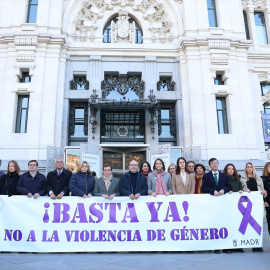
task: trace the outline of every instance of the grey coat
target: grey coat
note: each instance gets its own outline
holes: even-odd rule
[[[152,171],[148,176],[147,182],[148,186],[148,192],[149,196],[152,192],[155,192],[156,186],[156,177]],[[163,175],[163,177],[166,187],[167,193],[168,191],[171,195],[172,194],[171,185],[171,174],[167,172]]]
[[[102,177],[95,181],[94,192],[94,196],[102,196],[104,194],[108,195],[115,194],[115,196],[120,196],[120,194],[118,188],[119,180],[113,177],[111,181],[111,184],[108,191],[107,190],[104,182],[102,178]]]

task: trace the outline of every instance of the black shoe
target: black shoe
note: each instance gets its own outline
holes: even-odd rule
[[[263,252],[263,248],[261,247],[259,248],[257,248],[258,253],[259,252]]]
[[[215,255],[216,254],[220,254],[220,250],[214,250]]]
[[[253,253],[254,252],[257,252],[257,248],[252,248]]]
[[[231,250],[227,249],[223,250],[224,253],[231,254]]]

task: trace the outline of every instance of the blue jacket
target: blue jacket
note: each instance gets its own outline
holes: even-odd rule
[[[33,196],[35,193],[39,193],[41,195],[39,196],[44,196],[46,193],[46,179],[44,175],[38,172],[36,173],[35,177],[31,177],[33,176],[28,172],[21,175],[18,183],[16,189],[19,193],[23,195],[27,195],[28,193],[32,193]]]
[[[69,183],[69,188],[72,193],[72,195],[83,197],[85,193],[87,196],[90,192],[91,195],[94,195],[94,190],[95,180],[93,176],[89,173],[86,173],[80,172],[72,175],[72,176]]]
[[[131,179],[130,172],[128,172],[121,176],[118,188],[119,188],[119,191],[122,196],[128,196],[132,194],[133,194],[133,189]],[[141,195],[147,195],[148,189],[147,181],[144,175],[137,173],[136,188],[134,193],[136,194],[138,193]]]
[[[219,170],[218,184],[217,186],[212,172],[213,171],[210,171],[203,176],[202,188],[202,192],[204,193],[208,193],[212,195],[214,195],[214,192],[217,191],[219,192],[222,189],[224,189],[224,194],[227,193],[232,190],[231,186],[229,182],[228,176],[226,174],[222,173]]]

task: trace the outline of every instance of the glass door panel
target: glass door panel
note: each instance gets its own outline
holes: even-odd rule
[[[122,170],[123,168],[123,155],[122,153],[108,152],[104,152],[103,157],[103,164],[107,163],[111,165],[114,171],[115,169]]]

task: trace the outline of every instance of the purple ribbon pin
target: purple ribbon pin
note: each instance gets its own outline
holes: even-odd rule
[[[241,213],[242,213],[243,217],[243,218],[240,225],[239,230],[243,235],[245,234],[248,224],[250,224],[256,232],[260,235],[261,235],[261,231],[262,229],[261,227],[251,215],[252,207],[252,203],[247,196],[241,196],[238,203],[238,208]],[[245,208],[243,204],[243,202],[247,202],[247,207]]]

